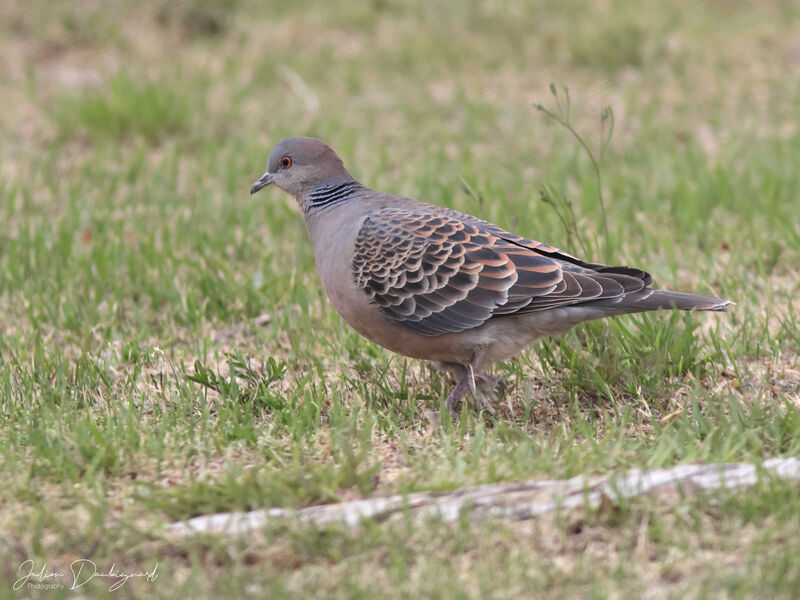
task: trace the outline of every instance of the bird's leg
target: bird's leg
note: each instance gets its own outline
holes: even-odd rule
[[[459,414],[455,409],[455,408],[461,400],[464,395],[470,388],[471,378],[467,369],[464,369],[460,377],[457,378],[456,384],[448,396],[446,402],[447,407],[452,417],[456,418]]]
[[[475,374],[476,379],[482,392],[490,396],[492,402],[498,402],[505,396],[506,388],[506,383],[481,371]]]
[[[489,390],[488,394],[482,390],[480,391],[473,391],[473,395],[476,405],[479,410],[484,410],[493,416],[496,416],[496,412],[492,404],[492,401],[496,401],[497,397],[493,390]],[[489,397],[487,400],[487,394]]]
[[[489,381],[496,381],[482,371],[476,371],[473,365],[478,361],[475,357],[468,367],[468,372],[470,376],[470,390],[477,407],[480,411],[482,409],[496,417],[496,412],[490,401],[496,401],[497,397],[493,390],[489,390],[488,394],[492,400],[487,399],[482,385],[480,392],[477,388],[476,383],[476,379],[482,383]]]
[[[471,393],[478,409],[482,409],[495,416],[495,410],[491,404],[477,388],[476,384],[476,380],[483,382],[494,379],[484,373],[478,366],[483,356],[484,350],[482,347],[474,353],[469,363],[465,365],[455,365],[451,366],[451,370],[456,378],[456,385],[448,397],[447,402],[448,409],[453,416],[457,415],[455,408],[468,390]]]
[[[482,371],[475,373],[475,378],[482,382],[484,382],[496,387],[502,384],[495,378]]]

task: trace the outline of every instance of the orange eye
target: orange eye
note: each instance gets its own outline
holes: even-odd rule
[[[292,164],[292,159],[288,156],[285,156],[281,157],[280,162],[283,168],[289,168]]]

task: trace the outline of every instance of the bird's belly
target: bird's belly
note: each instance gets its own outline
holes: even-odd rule
[[[494,319],[479,327],[465,331],[432,336],[422,335],[392,320],[376,306],[370,303],[367,294],[355,288],[356,294],[341,293],[341,286],[326,287],[329,299],[342,318],[362,336],[396,353],[418,359],[465,364],[471,361],[474,354],[479,350],[483,351],[482,365],[486,365],[515,356],[543,335],[554,333],[545,323],[549,319],[529,315],[524,319],[509,317]]]
[[[333,285],[325,285],[326,292],[331,303],[343,320],[361,335],[393,352],[413,358],[449,362],[468,362],[474,351],[474,336],[469,334],[447,334],[436,336],[425,336],[396,323],[377,306],[371,303],[367,294],[354,286],[346,291],[342,291],[343,286]]]

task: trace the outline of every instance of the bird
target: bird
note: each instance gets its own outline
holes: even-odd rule
[[[445,402],[452,416],[468,392],[478,408],[496,414],[490,401],[502,384],[485,371],[488,366],[515,356],[541,337],[560,334],[581,322],[618,315],[663,309],[725,311],[732,302],[716,297],[654,289],[652,275],[638,268],[590,263],[548,244],[522,237],[475,216],[398,195],[372,190],[355,179],[329,145],[311,137],[290,137],[279,142],[268,155],[266,172],[250,187],[251,195],[272,184],[295,198],[305,218],[319,276],[330,302],[346,323],[364,337],[399,355],[431,361],[438,370],[450,373],[455,383]]]

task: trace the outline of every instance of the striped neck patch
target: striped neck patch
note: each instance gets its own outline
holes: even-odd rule
[[[356,190],[360,187],[358,183],[354,181],[349,181],[341,184],[319,186],[307,195],[305,206],[307,213],[331,206],[345,200]]]

